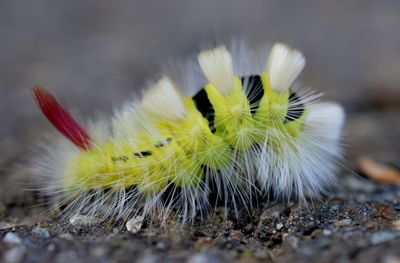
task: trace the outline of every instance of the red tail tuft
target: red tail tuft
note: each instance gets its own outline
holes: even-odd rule
[[[92,144],[92,140],[88,134],[72,117],[57,101],[50,92],[39,86],[34,86],[36,87],[32,88],[33,94],[38,105],[43,113],[47,118],[54,126],[57,130],[70,140],[82,150],[87,150],[91,148]]]

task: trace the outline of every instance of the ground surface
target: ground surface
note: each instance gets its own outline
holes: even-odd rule
[[[339,195],[307,207],[294,203],[278,203],[262,204],[249,215],[243,211],[239,221],[235,219],[223,220],[224,214],[219,210],[214,214],[210,215],[202,222],[197,222],[191,227],[183,227],[172,220],[160,229],[157,225],[144,226],[138,233],[133,234],[127,231],[123,222],[112,222],[97,226],[72,225],[61,219],[38,216],[39,210],[16,204],[7,204],[3,211],[0,234],[3,238],[0,247],[5,262],[17,262],[24,259],[28,262],[111,262],[115,261],[128,262],[232,262],[232,260],[243,262],[396,262],[400,257],[400,188],[389,185],[377,186],[371,183],[361,182],[353,178],[348,184],[352,193]]]
[[[151,1],[116,1],[115,5],[107,1],[86,2],[76,1],[55,2],[48,0],[38,1],[1,1],[0,7],[0,262],[184,262],[196,263],[207,262],[381,262],[389,263],[400,262],[400,186],[375,182],[358,175],[357,159],[363,156],[398,165],[400,154],[400,58],[398,26],[400,22],[398,1],[304,1],[298,3],[289,1],[163,1],[156,4]],[[257,43],[284,41],[304,51],[308,59],[308,65],[303,77],[304,84],[326,92],[326,98],[338,101],[344,105],[348,114],[344,141],[346,155],[339,176],[342,189],[321,201],[305,206],[292,202],[262,203],[249,214],[243,213],[239,221],[232,219],[225,221],[221,210],[188,228],[183,228],[171,219],[162,229],[154,225],[146,225],[136,235],[127,231],[123,222],[110,222],[97,226],[72,225],[50,213],[44,213],[47,207],[36,207],[43,201],[36,198],[31,192],[21,191],[29,177],[20,167],[27,157],[27,149],[44,135],[40,132],[50,128],[33,103],[27,88],[35,84],[42,84],[63,97],[73,112],[80,112],[87,116],[93,116],[99,111],[110,115],[112,106],[117,106],[142,87],[146,80],[153,77],[160,63],[172,57],[183,57],[207,40],[233,36],[244,36]]]

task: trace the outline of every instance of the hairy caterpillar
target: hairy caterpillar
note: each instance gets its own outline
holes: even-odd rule
[[[253,52],[244,46],[230,50],[223,46],[200,52],[197,58],[197,64],[191,66],[195,75],[184,74],[180,85],[165,75],[146,92],[140,101],[130,102],[117,112],[108,125],[100,122],[87,132],[63,109],[49,92],[40,87],[32,88],[35,98],[43,113],[58,130],[68,139],[50,146],[46,160],[41,162],[40,175],[45,177],[45,193],[63,200],[59,205],[64,205],[66,213],[75,214],[111,216],[132,215],[168,215],[172,210],[184,221],[190,221],[199,212],[211,207],[209,196],[214,195],[227,206],[249,205],[252,196],[273,193],[276,197],[304,199],[308,196],[317,197],[335,182],[335,161],[340,155],[339,139],[344,120],[344,112],[338,104],[317,102],[318,94],[296,91],[293,84],[305,65],[305,59],[300,52],[279,43],[273,46],[268,57]],[[192,93],[185,97],[184,92]],[[255,62],[261,58],[262,63]]]

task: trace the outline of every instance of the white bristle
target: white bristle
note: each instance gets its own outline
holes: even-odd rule
[[[198,61],[201,68],[206,77],[216,88],[221,94],[228,94],[232,91],[233,87],[233,68],[231,55],[224,45],[223,46],[210,50],[201,52],[198,57]]]
[[[179,119],[183,119],[186,111],[182,98],[174,84],[168,77],[163,77],[156,85],[145,93],[141,102],[143,110],[157,117],[161,117],[179,120]]]
[[[338,140],[340,137],[345,118],[344,110],[341,106],[335,103],[331,102],[322,102],[309,105],[309,113],[305,119],[305,123],[306,127],[311,127],[315,130],[318,130],[318,134],[323,137],[334,141]]]
[[[291,49],[287,46],[280,43],[276,43],[273,47],[271,51],[266,65],[265,70],[269,75],[271,83],[272,90],[283,92],[289,88],[305,66],[305,58],[300,51]]]

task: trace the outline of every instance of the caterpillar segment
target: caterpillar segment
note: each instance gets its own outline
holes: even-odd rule
[[[72,134],[71,142],[87,140],[72,157],[68,159],[57,182],[65,198],[70,201],[69,209],[82,213],[95,213],[100,209],[104,215],[119,215],[137,210],[147,215],[160,208],[165,215],[175,208],[184,220],[193,218],[198,211],[210,206],[209,197],[211,193],[224,201],[226,206],[248,205],[255,192],[265,194],[273,191],[278,196],[304,198],[307,194],[318,195],[333,180],[334,160],[340,153],[337,143],[343,121],[343,112],[339,105],[313,103],[316,95],[300,96],[291,87],[305,65],[305,59],[301,53],[282,44],[277,44],[273,47],[263,70],[247,76],[234,76],[233,59],[225,46],[201,52],[198,57],[198,63],[208,83],[192,96],[185,97],[169,77],[165,76],[146,92],[141,100],[125,107],[112,120],[112,132],[108,140],[100,141],[91,140],[84,130],[76,125],[64,128],[62,134]],[[34,89],[38,103],[45,115],[49,118],[49,111],[43,103],[43,89]]]

